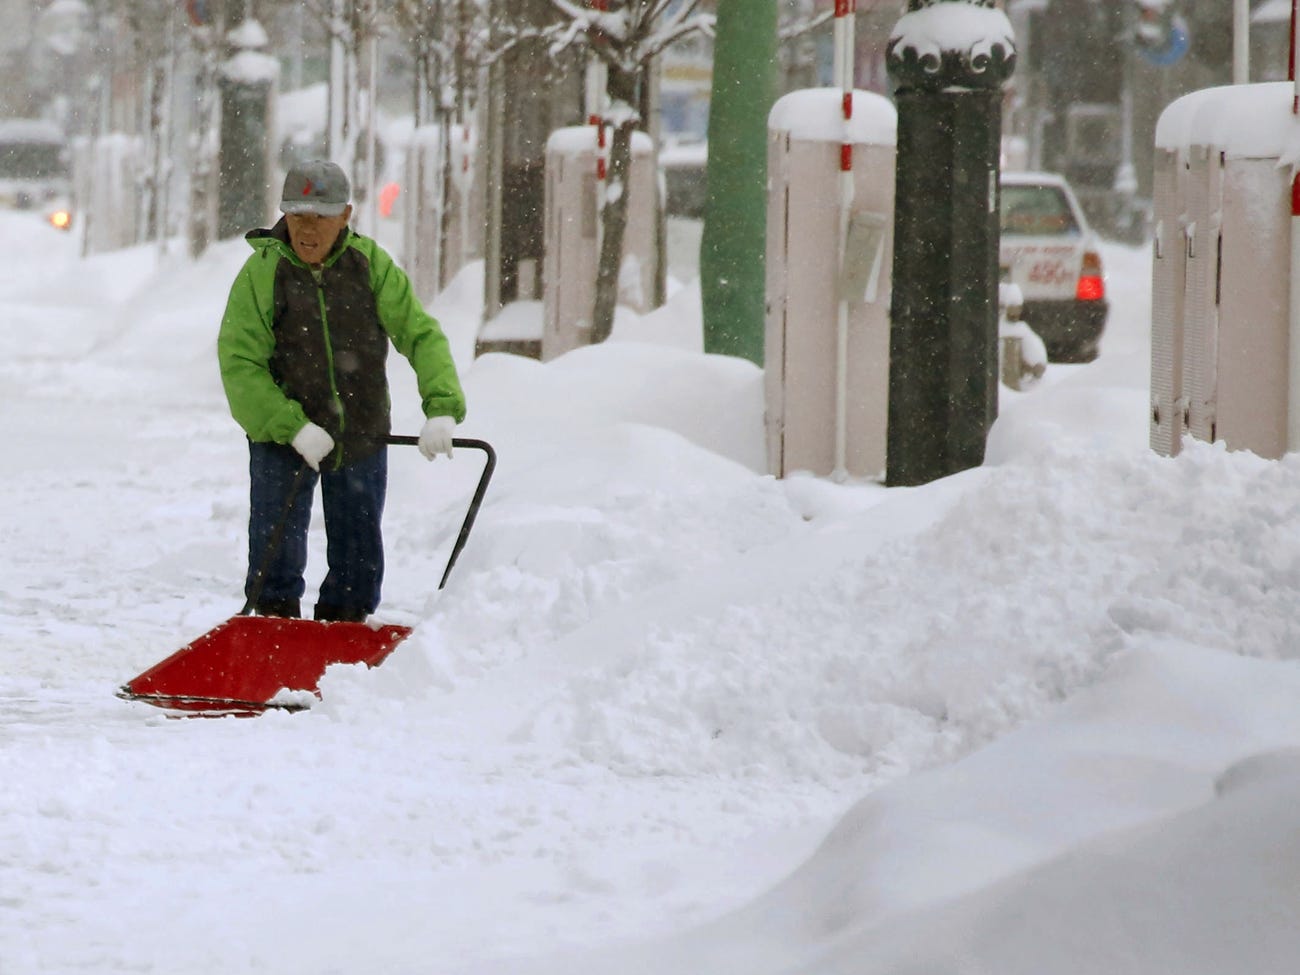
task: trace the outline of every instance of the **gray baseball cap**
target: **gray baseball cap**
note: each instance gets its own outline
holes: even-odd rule
[[[280,206],[281,211],[287,214],[311,213],[330,217],[342,215],[350,202],[350,189],[348,180],[342,169],[332,162],[324,160],[308,160],[294,165],[288,172],[285,179]]]

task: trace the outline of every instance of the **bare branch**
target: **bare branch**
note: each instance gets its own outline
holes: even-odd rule
[[[615,69],[627,73],[636,73],[674,43],[695,32],[710,34],[714,21],[711,15],[696,13],[701,0],[688,0],[671,9],[672,0],[644,0],[614,12],[598,11],[581,4],[578,0],[548,0],[553,9],[567,18],[567,22],[553,34],[553,49],[559,51],[584,39],[595,54]]]
[[[778,39],[782,42],[788,41],[813,31],[834,18],[834,11],[824,11],[812,17],[782,26],[778,31]]]

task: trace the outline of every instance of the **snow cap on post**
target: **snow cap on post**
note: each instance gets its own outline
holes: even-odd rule
[[[908,10],[895,25],[886,50],[887,68],[900,90],[938,91],[951,88],[996,89],[1001,87],[1014,71],[1016,58],[1014,32],[1004,12],[996,8],[993,0],[908,0]]]

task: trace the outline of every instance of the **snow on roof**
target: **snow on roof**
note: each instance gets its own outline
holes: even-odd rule
[[[845,121],[842,114],[842,91],[837,88],[816,88],[792,92],[778,99],[768,116],[768,130],[787,131],[796,140],[840,142],[845,139]],[[896,145],[897,112],[892,102],[879,94],[858,90],[853,95],[853,116],[848,122],[847,140],[855,144]]]
[[[1185,95],[1171,103],[1162,113],[1156,127],[1155,143],[1158,148],[1177,151],[1195,145],[1211,145],[1225,152],[1229,158],[1278,158],[1283,161],[1293,161],[1300,153],[1300,126],[1291,111],[1295,88],[1291,82],[1272,82],[1256,84],[1225,86],[1204,89]]]

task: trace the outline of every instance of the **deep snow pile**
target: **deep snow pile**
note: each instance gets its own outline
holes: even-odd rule
[[[1293,971],[1300,916],[1293,809],[1300,762],[1272,750],[1300,747],[1294,611],[1300,586],[1296,461],[1269,462],[1200,445],[1171,461],[1146,450],[1147,252],[1107,248],[1115,313],[1101,361],[1086,367],[1051,367],[1041,389],[1005,396],[985,467],[914,490],[763,477],[761,371],[746,363],[701,355],[691,288],[657,316],[620,320],[615,340],[544,365],[501,355],[470,361],[478,284],[467,274],[435,304],[461,361],[471,407],[463,434],[492,440],[502,459],[492,491],[447,590],[433,593],[478,467],[475,455],[429,464],[395,450],[388,513],[389,576],[383,613],[418,629],[384,667],[332,669],[311,712],[247,720],[178,720],[112,698],[113,688],[238,609],[245,513],[245,447],[223,404],[212,358],[216,319],[246,245],[224,242],[197,264],[145,250],[80,261],[73,241],[17,216],[2,216],[0,234],[16,246],[0,288],[0,429],[9,459],[0,529],[0,782],[0,973],[225,972],[792,972],[1152,972]],[[416,428],[414,387],[399,360],[392,366],[399,431]]]

